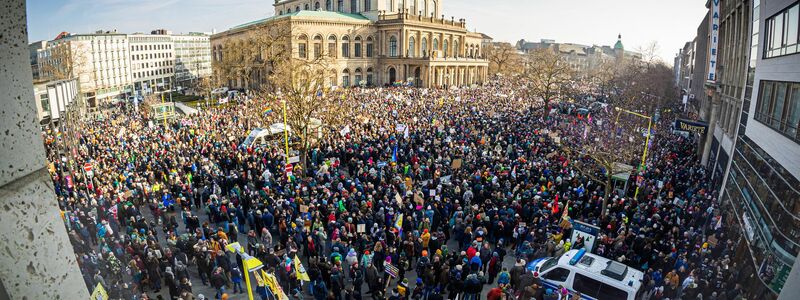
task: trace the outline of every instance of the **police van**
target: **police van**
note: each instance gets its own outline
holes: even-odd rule
[[[580,292],[582,300],[632,300],[641,298],[641,288],[644,275],[641,271],[631,268],[621,263],[596,255],[589,253],[584,249],[568,251],[560,257],[551,257],[535,260],[529,264],[527,269],[533,272],[534,276],[538,276],[546,288],[556,290],[561,286],[569,289],[571,293],[575,291]]]

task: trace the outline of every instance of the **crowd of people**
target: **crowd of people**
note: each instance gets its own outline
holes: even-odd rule
[[[294,169],[293,176],[286,176],[283,145],[241,145],[250,130],[280,121],[265,109],[271,105],[267,99],[247,98],[170,121],[164,126],[129,103],[101,109],[102,118],[83,121],[71,136],[53,131],[44,132],[55,191],[86,285],[91,291],[99,282],[109,291],[111,299],[225,299],[243,291],[245,270],[240,255],[227,250],[227,245],[237,242],[263,263],[265,272],[276,276],[279,289],[250,278],[260,299],[298,298],[331,299],[576,299],[568,289],[547,289],[528,268],[531,261],[584,247],[583,240],[571,240],[572,221],[581,221],[601,228],[595,253],[643,271],[642,299],[731,299],[745,295],[738,283],[735,263],[730,261],[731,247],[714,192],[708,190],[707,172],[697,161],[695,140],[672,133],[666,124],[673,118],[664,112],[653,139],[637,198],[628,190],[615,189],[607,196],[603,184],[580,172],[562,147],[593,142],[582,137],[585,126],[595,126],[590,119],[555,111],[546,118],[544,104],[525,98],[513,82],[496,81],[477,88],[445,89],[390,88],[341,90],[324,95],[342,99],[344,128],[332,128]],[[592,113],[595,120],[608,120],[612,115],[602,110]],[[82,170],[86,163],[93,165],[91,175]],[[202,290],[212,290],[214,295],[200,296]]]

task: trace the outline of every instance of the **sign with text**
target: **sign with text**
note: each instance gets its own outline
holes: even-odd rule
[[[708,124],[704,122],[687,120],[683,119],[676,119],[674,124],[675,130],[680,131],[695,133],[702,135],[706,133],[708,128]]]
[[[716,82],[716,71],[717,65],[716,65],[719,41],[720,9],[719,4],[721,0],[711,0],[711,10],[710,31],[710,36],[708,54],[708,70],[706,80],[710,82]]]

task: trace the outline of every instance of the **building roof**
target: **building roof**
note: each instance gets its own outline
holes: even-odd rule
[[[624,47],[621,41],[621,35],[622,34],[618,35],[618,41],[615,43],[614,48],[615,49],[624,50]]]
[[[368,18],[360,14],[355,14],[339,12],[325,11],[320,11],[302,10],[295,12],[287,13],[282,15],[274,16],[238,25],[231,28],[231,30],[248,27],[253,25],[262,24],[274,20],[289,17],[302,17],[318,19],[325,19],[347,21],[369,21]]]

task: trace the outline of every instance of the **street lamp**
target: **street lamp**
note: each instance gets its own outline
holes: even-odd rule
[[[645,162],[651,133],[652,121],[652,117],[618,107],[615,107],[615,110],[618,111],[617,117],[615,122],[615,126],[618,122],[619,116],[623,112],[637,116],[648,120],[648,128],[646,134],[646,139],[643,153],[641,159],[641,163],[640,168],[642,173],[646,167]],[[635,192],[634,199],[638,199],[639,185],[640,184],[636,184],[636,188]]]

